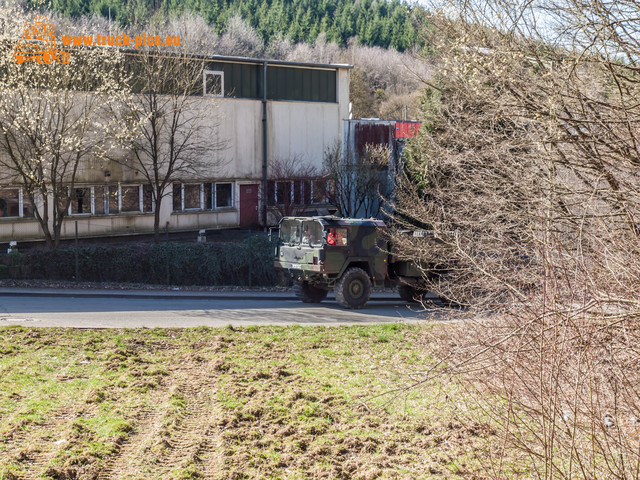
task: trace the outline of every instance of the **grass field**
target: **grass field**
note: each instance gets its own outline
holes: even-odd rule
[[[484,478],[478,459],[487,447],[487,428],[458,421],[452,386],[435,381],[419,389],[401,390],[418,379],[432,363],[427,327],[394,324],[367,327],[206,329],[166,330],[93,330],[0,328],[0,479],[52,478],[57,479],[175,479],[200,478],[223,479],[263,478],[312,479],[437,478]]]

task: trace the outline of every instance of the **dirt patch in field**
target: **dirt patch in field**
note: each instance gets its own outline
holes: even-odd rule
[[[258,338],[245,333],[246,341],[242,343],[242,358],[237,356],[240,350],[235,343],[221,342],[225,354],[221,360],[221,402],[225,413],[220,423],[223,433],[226,476],[232,478],[278,478],[285,472],[297,472],[305,478],[331,478],[350,479],[447,477],[462,476],[469,478],[482,476],[472,454],[480,448],[487,436],[488,428],[478,425],[467,427],[452,420],[446,407],[435,417],[411,410],[440,400],[432,398],[426,403],[409,400],[411,407],[403,408],[401,401],[380,402],[390,396],[374,398],[376,393],[407,380],[396,368],[405,369],[401,362],[405,352],[392,353],[403,334],[387,336],[383,330],[351,339],[355,348],[345,348],[344,339],[325,330],[322,339],[312,336],[294,341],[297,347],[294,352],[289,346]],[[357,388],[350,383],[357,376]]]
[[[456,421],[455,406],[443,387],[406,391],[394,399],[390,392],[409,385],[413,376],[431,362],[425,346],[415,347],[422,332],[417,327],[385,325],[362,328],[276,328],[92,331],[9,328],[0,330],[0,350],[12,352],[0,358],[0,478],[98,479],[199,478],[224,479],[275,478],[351,479],[400,478],[484,478],[475,456],[482,451],[491,432],[485,425],[465,425]]]

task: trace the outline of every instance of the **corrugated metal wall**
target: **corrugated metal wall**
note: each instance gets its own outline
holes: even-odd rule
[[[367,145],[386,145],[390,153],[385,184],[380,185],[380,192],[382,196],[388,199],[392,198],[394,184],[400,161],[398,151],[395,133],[396,133],[396,122],[383,120],[353,119],[345,121],[344,132],[345,144],[343,150],[343,154],[352,162],[358,162],[364,153]],[[386,216],[382,210],[378,217],[385,220]]]

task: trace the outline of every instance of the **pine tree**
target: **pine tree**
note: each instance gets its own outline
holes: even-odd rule
[[[312,43],[320,33],[325,32],[328,40],[346,46],[349,38],[357,36],[362,44],[385,47],[390,45],[401,51],[416,45],[418,36],[412,21],[412,9],[401,0],[107,0],[48,0],[45,6],[58,13],[73,17],[95,13],[107,18],[111,9],[111,18],[124,26],[131,24],[146,24],[153,14],[164,16],[178,15],[187,11],[201,15],[206,22],[215,26],[218,33],[223,33],[230,17],[235,14],[239,15],[255,29],[265,42],[282,35],[288,36],[292,41]],[[26,0],[31,7],[39,9],[41,0]]]

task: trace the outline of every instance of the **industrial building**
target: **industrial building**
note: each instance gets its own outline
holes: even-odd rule
[[[301,63],[233,57],[211,56],[207,58],[202,74],[202,96],[217,96],[216,107],[210,114],[218,122],[217,133],[227,147],[213,153],[220,168],[199,174],[198,178],[181,178],[173,184],[161,207],[161,224],[171,231],[258,226],[269,222],[267,195],[262,195],[269,181],[269,165],[276,161],[289,158],[321,170],[325,150],[344,141],[343,121],[349,117],[349,65]],[[154,208],[150,190],[136,170],[120,163],[113,162],[85,167],[74,186],[73,198],[63,227],[62,238],[73,238],[77,224],[79,237],[129,235],[153,232]],[[0,242],[35,240],[43,238],[41,228],[34,216],[34,209],[20,185],[0,185]],[[326,201],[326,181],[320,178],[292,179],[291,188],[285,191],[297,202],[318,206],[318,212]]]

